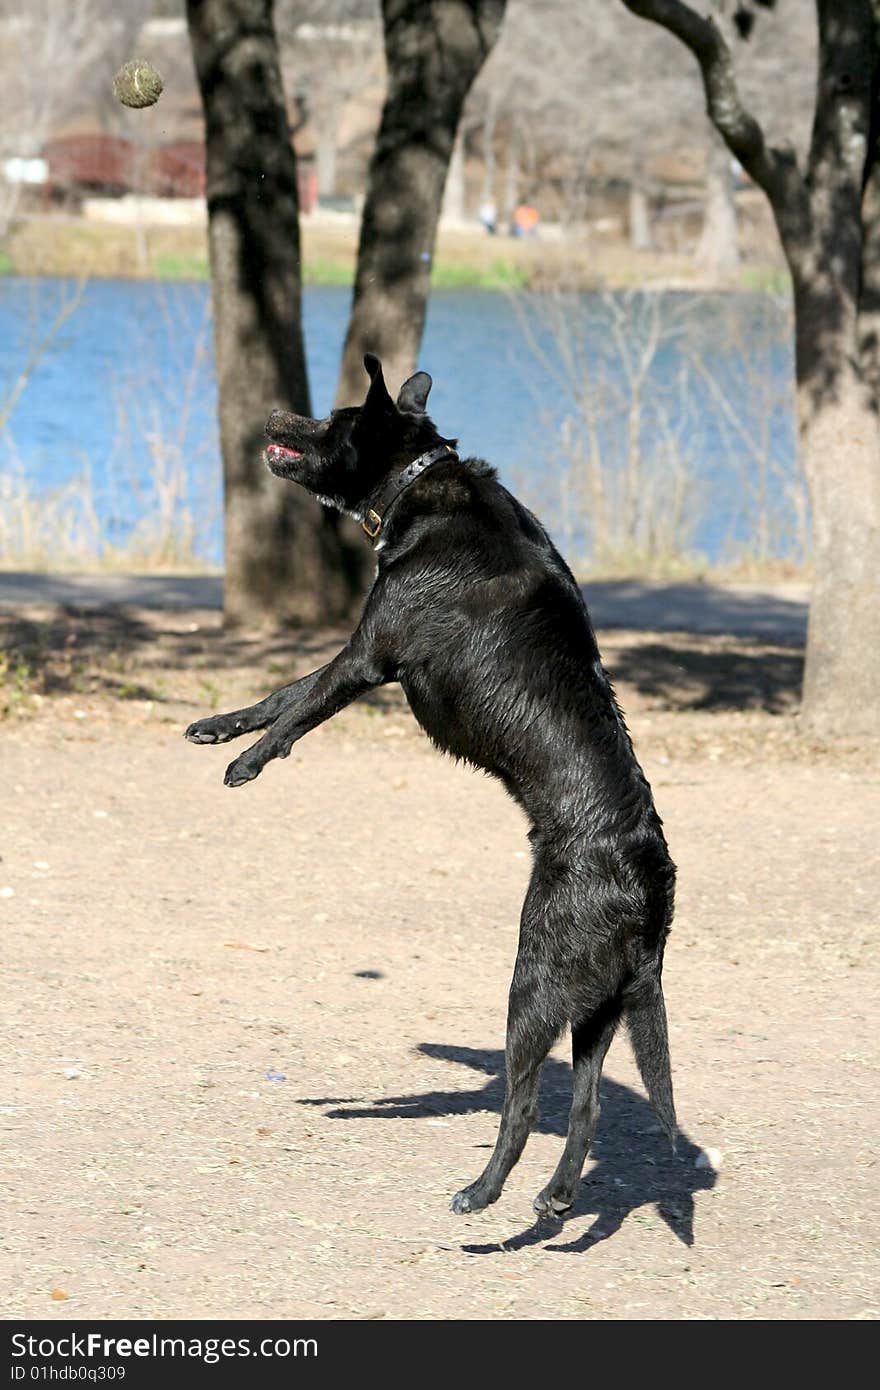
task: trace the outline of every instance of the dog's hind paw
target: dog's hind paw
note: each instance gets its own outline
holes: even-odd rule
[[[541,1216],[557,1217],[569,1209],[573,1204],[574,1198],[566,1193],[554,1191],[548,1186],[541,1191],[535,1198],[533,1202],[533,1209]]]
[[[453,1213],[458,1214],[466,1214],[472,1211],[470,1199],[466,1191],[460,1191],[454,1195],[450,1203],[450,1208]]]
[[[497,1196],[489,1194],[478,1181],[455,1194],[450,1203],[451,1210],[456,1214],[466,1214],[476,1212],[486,1207],[496,1200]]]

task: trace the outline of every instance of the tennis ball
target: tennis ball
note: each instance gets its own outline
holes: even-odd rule
[[[160,74],[150,63],[140,60],[133,60],[124,64],[115,75],[113,83],[114,92],[118,100],[124,105],[131,108],[141,108],[156,104],[163,90],[164,83]]]

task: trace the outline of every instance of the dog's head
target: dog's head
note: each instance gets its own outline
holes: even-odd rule
[[[264,455],[273,474],[299,483],[323,502],[361,519],[369,497],[389,474],[396,471],[442,440],[424,410],[433,381],[428,374],[420,371],[403,383],[395,403],[385,385],[380,359],[368,353],[363,361],[371,380],[363,405],[333,411],[325,420],[315,420],[278,410],[271,412],[265,431],[269,441]]]

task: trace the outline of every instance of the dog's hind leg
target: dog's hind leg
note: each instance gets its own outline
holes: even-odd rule
[[[521,947],[510,990],[506,1051],[506,1092],[495,1149],[483,1174],[474,1182],[456,1194],[451,1203],[452,1210],[458,1214],[478,1211],[496,1201],[511,1170],[521,1155],[535,1118],[538,1086],[542,1064],[565,1024],[560,1009],[560,997],[545,963],[530,957]]]
[[[583,1167],[594,1135],[599,1116],[599,1085],[603,1063],[620,1018],[621,1002],[618,998],[605,1004],[572,1028],[573,1096],[566,1144],[558,1166],[550,1181],[534,1200],[534,1209],[541,1215],[552,1215],[568,1209],[573,1203]]]
[[[656,979],[624,999],[625,1016],[637,1064],[648,1093],[651,1104],[666,1133],[674,1152],[676,1147],[677,1125],[674,1107],[665,1005],[658,970]]]

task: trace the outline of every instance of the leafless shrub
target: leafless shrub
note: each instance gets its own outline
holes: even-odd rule
[[[801,566],[808,560],[810,549],[810,521],[806,482],[795,448],[795,400],[793,371],[782,377],[767,370],[767,363],[780,351],[790,351],[793,340],[793,314],[789,298],[764,293],[750,299],[748,318],[732,309],[723,315],[717,345],[723,354],[723,372],[717,368],[718,359],[700,351],[693,358],[695,372],[706,388],[714,429],[723,442],[729,474],[734,481],[735,498],[730,509],[735,524],[725,546],[725,559],[737,566],[765,570],[780,558]]]
[[[138,519],[121,549],[128,561],[149,568],[190,568],[205,563],[206,540],[219,520],[218,490],[210,486],[219,476],[219,454],[213,415],[207,434],[201,432],[195,417],[196,404],[204,395],[211,371],[209,302],[206,298],[195,326],[184,311],[185,288],[155,284],[154,319],[164,327],[161,362],[158,354],[142,353],[126,372],[117,372],[113,387],[116,405],[117,435],[108,470],[116,486],[125,488],[137,503]],[[146,478],[131,463],[130,441],[134,438],[146,440],[151,463]],[[113,547],[118,563],[121,548]]]
[[[51,348],[63,326],[75,312],[81,301],[86,282],[81,279],[73,285],[63,287],[47,321],[43,307],[39,304],[35,286],[31,286],[29,313],[29,329],[26,347],[21,361],[9,375],[0,381],[0,437],[8,446],[10,421],[33,374]]]
[[[96,510],[90,472],[86,465],[77,477],[55,489],[35,491],[21,463],[7,462],[0,474],[0,567],[20,569],[78,569],[91,567],[100,551],[101,529]]]
[[[57,487],[49,489],[29,478],[15,439],[14,415],[34,371],[81,300],[83,285],[63,297],[47,328],[41,329],[40,305],[33,303],[30,338],[21,363],[0,386],[0,566],[10,568],[63,569],[116,568],[181,569],[206,567],[207,538],[214,534],[219,518],[219,466],[213,416],[207,431],[196,417],[196,405],[204,396],[210,371],[208,300],[193,331],[191,317],[185,313],[182,287],[157,285],[152,316],[165,330],[154,351],[143,343],[130,366],[117,374],[112,386],[118,426],[101,469],[111,500],[99,499],[95,479],[97,461],[82,454],[80,472]],[[146,440],[150,452],[147,471],[134,462],[133,440]]]
[[[562,407],[549,412],[539,391],[545,472],[522,482],[528,497],[540,490],[539,510],[558,519],[554,529],[575,564],[600,571],[654,574],[706,568],[711,560],[697,553],[696,538],[711,508],[715,522],[715,562],[765,569],[781,557],[801,564],[809,549],[806,497],[793,446],[794,401],[791,378],[767,366],[790,343],[791,311],[769,295],[714,300],[709,310],[700,298],[639,291],[588,296],[557,291],[516,300],[524,337]]]
[[[544,417],[544,437],[553,440],[546,473],[557,480],[561,539],[575,563],[601,569],[649,572],[672,567],[687,555],[700,514],[699,462],[703,437],[702,422],[691,406],[692,364],[679,351],[671,368],[660,362],[687,335],[693,304],[636,291],[588,297],[555,291],[520,301],[519,316],[527,342],[564,402],[562,422]]]

